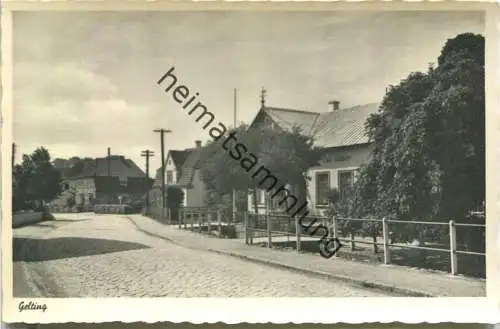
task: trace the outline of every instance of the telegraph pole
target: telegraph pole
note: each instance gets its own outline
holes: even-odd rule
[[[109,146],[107,149],[107,176],[110,177],[111,175],[111,150]]]
[[[165,157],[164,140],[164,136],[166,133],[170,133],[173,131],[166,129],[161,128],[159,129],[155,129],[154,132],[159,133],[160,133],[161,151],[161,183],[162,183],[161,187],[162,199],[161,220],[164,221],[165,217],[164,211],[165,207]]]
[[[237,212],[236,205],[236,191],[234,188],[232,191],[232,219],[234,224],[236,221],[236,210]],[[233,118],[234,122],[234,129],[236,129],[236,125],[237,121],[236,119],[237,111],[237,90],[235,87],[234,92],[234,114]]]
[[[11,158],[12,162],[12,168],[14,168],[15,164],[15,158],[16,148],[16,144],[14,143],[12,143],[12,154]]]
[[[149,159],[154,156],[154,152],[148,149],[141,151],[141,156],[146,158],[146,175],[148,182],[150,178],[149,173]],[[148,188],[146,195],[146,215],[150,214],[149,213],[149,190]]]
[[[111,170],[111,150],[109,146],[107,149],[107,170],[108,184],[110,184]],[[114,199],[116,195],[117,194],[111,193],[109,193],[108,196],[108,202],[106,203],[110,204],[111,203],[111,199]],[[120,199],[120,203],[121,205],[121,201]]]

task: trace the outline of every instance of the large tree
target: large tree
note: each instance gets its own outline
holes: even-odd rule
[[[354,190],[354,202],[350,215],[385,216],[406,220],[429,220],[462,219],[471,211],[480,206],[485,197],[485,131],[484,40],[483,36],[465,33],[447,41],[440,54],[437,67],[430,67],[426,73],[412,73],[398,85],[390,87],[382,102],[378,113],[371,116],[366,124],[368,134],[374,145],[370,160],[362,169]],[[416,231],[408,226],[397,232],[405,239],[426,235],[427,231]]]
[[[26,208],[40,208],[46,202],[54,200],[62,192],[61,179],[61,173],[55,168],[51,162],[50,155],[47,149],[41,147],[29,154],[24,154],[21,165],[16,165],[13,169],[13,200],[14,210],[18,210]]]
[[[295,128],[290,131],[274,130],[263,128],[241,126],[229,132],[223,137],[215,141],[210,142],[205,149],[203,156],[202,177],[208,189],[212,191],[212,195],[217,195],[212,199],[217,199],[223,204],[223,196],[229,195],[233,189],[241,191],[253,190],[254,195],[257,188],[267,189],[269,187],[261,184],[261,176],[252,177],[258,168],[263,166],[273,175],[277,177],[279,181],[275,188],[286,184],[295,187],[299,190],[305,187],[306,178],[305,173],[309,167],[318,163],[321,155],[321,149],[314,147],[312,138],[302,134],[300,128]],[[242,167],[240,160],[233,159],[230,154],[234,147],[235,143],[227,143],[225,137],[229,136],[234,131],[237,142],[245,146],[246,152],[242,155],[243,159],[251,153],[255,156],[258,162],[251,170],[247,170]],[[246,194],[242,193],[243,198],[246,199]]]

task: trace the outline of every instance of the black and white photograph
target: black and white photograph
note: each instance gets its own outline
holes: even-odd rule
[[[13,11],[12,16],[12,88],[11,143],[2,145],[11,165],[12,225],[12,297],[19,301],[11,308],[20,314],[45,314],[51,307],[38,299],[140,297],[182,298],[393,297],[486,297],[486,115],[485,68],[486,20],[485,11],[369,11],[302,10],[76,11]]]

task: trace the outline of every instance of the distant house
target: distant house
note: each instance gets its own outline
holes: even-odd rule
[[[122,156],[112,155],[111,156],[92,159],[86,158],[80,161],[71,167],[63,171],[63,181],[67,190],[74,191],[76,199],[76,204],[86,205],[90,204],[109,203],[123,203],[132,200],[142,199],[151,186],[152,182],[146,175],[143,170],[136,165],[133,161]]]
[[[274,129],[290,130],[294,127],[300,127],[303,133],[314,137],[315,145],[323,147],[325,151],[320,163],[307,171],[307,175],[310,179],[307,185],[306,198],[311,208],[319,210],[328,206],[328,193],[333,188],[338,188],[342,196],[352,186],[356,178],[359,167],[368,160],[370,152],[370,144],[364,130],[364,124],[369,116],[377,111],[378,107],[377,103],[368,104],[344,109],[340,108],[340,102],[335,101],[330,103],[332,107],[326,112],[314,112],[263,106],[258,113],[250,127],[268,127]],[[258,212],[263,212],[265,207],[264,191],[258,191]],[[248,200],[249,209],[254,209],[252,194]]]
[[[165,164],[165,182],[166,188],[173,187],[180,188],[184,194],[183,206],[188,207],[201,207],[205,206],[206,194],[205,186],[201,178],[200,163],[200,157],[202,148],[201,141],[195,141],[195,148],[190,148],[183,150],[169,150]],[[161,168],[159,168],[156,173],[152,191],[152,204],[161,206]]]

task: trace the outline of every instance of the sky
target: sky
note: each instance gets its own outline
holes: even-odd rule
[[[464,32],[484,33],[484,12],[248,12],[224,11],[196,12],[158,12],[15,12],[14,17],[14,141],[19,149],[16,159],[40,146],[47,147],[53,158],[106,156],[108,146],[113,155],[123,155],[135,161],[143,169],[146,161],[140,155],[141,150],[149,149],[155,152],[150,168],[152,175],[161,164],[160,136],[152,130],[161,128],[173,130],[165,136],[167,150],[193,147],[197,139],[206,141],[211,137],[171,97],[156,85],[156,81],[173,66],[180,82],[199,95],[197,99],[216,115],[216,121],[231,126],[233,122],[234,87],[238,89],[237,108],[237,122],[251,123],[260,108],[260,92],[263,87],[267,90],[266,105],[320,112],[328,110],[328,100],[340,100],[341,108],[381,101],[388,85],[397,83],[411,72],[426,70],[430,62],[434,64],[446,40]]]

